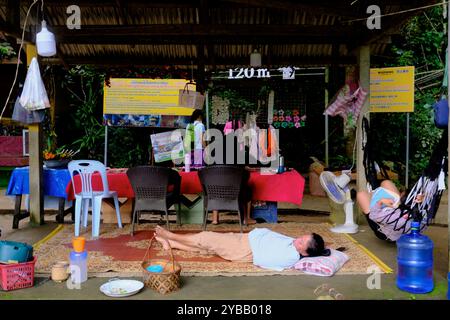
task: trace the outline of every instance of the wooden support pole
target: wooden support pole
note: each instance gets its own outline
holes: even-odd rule
[[[43,185],[43,166],[42,151],[43,147],[42,138],[42,129],[41,124],[29,124],[29,150],[30,158],[29,156],[30,174],[29,179],[30,201],[30,223],[33,225],[40,225],[44,223],[44,208]]]
[[[43,185],[43,159],[42,155],[43,145],[43,133],[41,124],[31,124],[28,126],[29,132],[29,164],[30,168],[29,173],[30,207],[30,223],[34,226],[44,224],[44,208]],[[33,57],[37,57],[36,47],[33,45],[27,45],[26,49],[27,55],[27,66],[29,66]]]
[[[369,98],[367,98],[361,110],[360,116],[358,118],[356,134],[357,136],[356,164],[357,174],[357,191],[367,190],[367,184],[363,162],[362,137],[363,131],[362,124],[362,120],[364,115],[369,119],[369,114],[365,114],[369,111],[369,104],[370,106]],[[370,46],[361,46],[358,51],[358,58],[359,74],[360,84],[365,91],[369,92],[370,88]],[[360,209],[358,213],[358,222],[361,214]]]
[[[205,83],[205,56],[204,45],[198,45],[197,48],[198,57],[197,68],[197,75],[196,79],[197,87],[198,85],[197,91],[204,92],[206,88]]]
[[[448,283],[450,283],[450,194],[449,190],[447,190],[448,196],[448,223],[447,227],[448,237]],[[448,49],[450,46],[450,2],[448,2],[447,15],[447,53],[445,53],[449,56],[450,52]],[[448,146],[447,155],[448,159],[450,158],[448,154],[448,153],[450,149],[450,130],[447,130],[448,136]],[[448,286],[447,291],[447,299],[449,299],[450,297],[450,286]],[[447,97],[449,97],[450,95],[450,86],[447,86]],[[448,169],[450,169],[450,161],[448,161]],[[449,68],[447,71],[450,70],[450,64],[446,67]],[[447,186],[449,186],[449,183],[447,179]],[[450,113],[449,115],[449,121],[450,119]],[[448,71],[447,74],[449,74]],[[447,171],[450,172],[450,170]]]

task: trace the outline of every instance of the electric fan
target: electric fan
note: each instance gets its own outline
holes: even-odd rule
[[[337,178],[331,171],[323,171],[320,175],[320,182],[323,188],[326,192],[329,198],[336,203],[344,205],[345,219],[345,223],[332,228],[331,227],[331,231],[337,233],[358,233],[358,225],[354,224],[353,211],[353,202],[351,198],[351,193],[348,184],[350,181],[350,176],[343,171],[341,175]]]

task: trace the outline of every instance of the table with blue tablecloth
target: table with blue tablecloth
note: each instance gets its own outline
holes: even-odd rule
[[[64,217],[67,213],[65,210],[65,202],[67,198],[66,188],[71,179],[69,170],[65,169],[49,169],[44,167],[43,172],[43,176],[44,196],[50,196],[59,198],[58,214],[55,221],[62,223],[64,221]],[[6,193],[9,196],[16,196],[15,209],[14,215],[13,228],[17,230],[19,221],[29,216],[29,212],[22,213],[20,209],[21,208],[22,196],[29,194],[29,167],[21,167],[13,169]]]

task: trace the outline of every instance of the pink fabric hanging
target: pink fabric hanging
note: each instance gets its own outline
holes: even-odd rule
[[[367,91],[365,91],[362,87],[358,87],[354,93],[350,95],[350,92],[344,93],[345,87],[343,87],[339,92],[334,102],[325,110],[324,114],[327,115],[334,116],[338,115],[346,120],[349,114],[353,114],[355,121],[359,117],[361,110],[367,95]]]

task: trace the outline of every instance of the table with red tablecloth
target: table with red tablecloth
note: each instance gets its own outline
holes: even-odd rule
[[[280,174],[266,174],[259,171],[251,171],[248,185],[252,191],[252,200],[270,201],[277,202],[288,202],[300,206],[302,202],[305,180],[297,171],[293,170]],[[125,172],[108,172],[107,177],[110,191],[117,191],[119,197],[126,198],[134,198],[134,193],[131,185]],[[181,194],[197,194],[203,192],[197,171],[186,172],[182,171],[179,173],[181,177]],[[96,174],[93,177],[93,189],[97,191],[102,189],[102,184],[100,175]],[[68,200],[74,200],[74,196],[72,183],[70,181],[66,189]],[[75,179],[76,189],[78,193],[81,188],[79,179]]]

